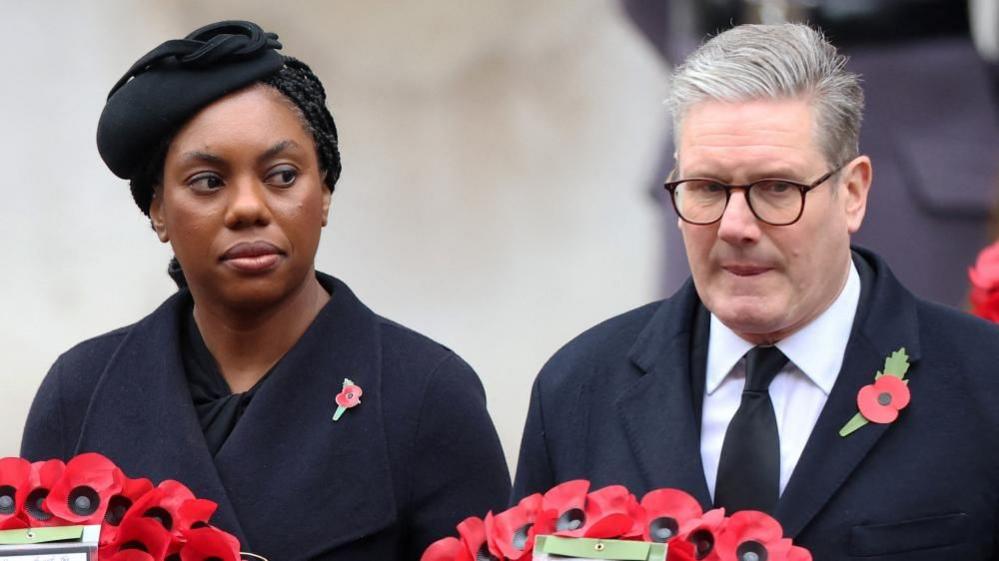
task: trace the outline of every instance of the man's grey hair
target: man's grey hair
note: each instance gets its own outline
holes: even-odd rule
[[[788,23],[775,25],[742,25],[718,34],[695,51],[674,73],[669,103],[673,114],[674,136],[678,147],[682,120],[690,106],[705,101],[738,102],[765,99],[806,99],[815,110],[818,146],[831,166],[841,165],[859,154],[859,138],[864,102],[859,75],[844,70],[847,60],[819,31],[805,25]]]

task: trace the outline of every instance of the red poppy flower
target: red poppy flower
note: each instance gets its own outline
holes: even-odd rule
[[[193,493],[185,486],[177,481],[165,480],[156,487],[150,490],[137,499],[127,511],[122,521],[132,518],[144,517],[158,521],[162,527],[169,531],[175,530],[184,519],[181,513],[181,507],[188,501],[195,499]],[[197,520],[187,520],[188,527]]]
[[[674,539],[668,542],[667,561],[696,561],[696,553],[694,545],[690,542],[679,539]]]
[[[98,524],[104,517],[110,497],[120,492],[125,477],[116,465],[104,456],[94,453],[85,453],[75,457],[68,462],[61,477],[51,490],[44,504],[51,513],[60,518],[76,524]]]
[[[126,514],[133,504],[147,493],[154,488],[150,480],[145,478],[133,479],[125,477],[121,491],[110,498],[108,509],[105,515],[105,523],[111,526],[118,526],[121,522]]]
[[[181,504],[178,510],[178,517],[176,521],[174,529],[183,533],[209,525],[209,520],[216,510],[218,505],[214,501],[196,498],[187,501]]]
[[[728,519],[725,517],[723,507],[705,512],[700,518],[688,521],[680,527],[680,539],[692,544],[696,560],[715,561],[722,559],[717,556],[716,547],[717,537],[723,532]]]
[[[139,517],[126,517],[118,528],[115,540],[101,547],[99,553],[99,559],[109,559],[121,552],[134,549],[145,552],[157,560],[162,560],[166,555],[173,539],[170,532],[165,529],[159,522],[151,518]]]
[[[790,540],[783,541],[783,529],[777,521],[763,512],[747,510],[734,513],[728,520],[723,531],[716,536],[715,551],[720,559],[730,559],[740,561],[744,559],[764,559],[776,561],[785,557],[790,548]],[[756,556],[747,555],[751,553]]]
[[[970,296],[972,307],[972,313],[987,320],[999,322],[999,240],[981,251],[977,258],[975,266],[969,269],[968,273],[972,288]]]
[[[660,489],[649,492],[642,498],[641,505],[645,512],[645,522],[643,526],[643,537],[644,541],[665,542],[677,536],[682,526],[687,523],[701,517],[703,513],[702,508],[698,501],[688,494],[677,489]]]
[[[29,489],[29,482],[31,470],[31,463],[21,458],[8,457],[0,459],[0,527],[6,529],[25,528],[26,524],[24,512],[24,505]]]
[[[100,534],[100,540],[102,544],[109,543],[115,540],[120,525],[133,504],[147,493],[152,490],[153,486],[150,480],[144,478],[134,479],[125,477],[121,491],[109,499]]]
[[[784,561],[812,561],[812,555],[807,549],[797,546],[792,545],[788,551]]]
[[[884,424],[894,422],[899,415],[899,411],[907,406],[910,400],[910,393],[906,383],[896,376],[885,374],[878,378],[874,383],[863,387],[858,393],[857,400],[858,407],[863,417],[872,422]]]
[[[515,506],[494,516],[488,516],[485,521],[490,550],[494,551],[509,561],[518,561],[522,559],[530,559],[536,535],[554,532],[555,520],[555,510],[546,511],[542,509],[543,497],[539,493],[524,498]]]
[[[156,559],[148,553],[137,549],[120,550],[106,561],[156,561]]]
[[[625,487],[618,485],[611,485],[588,494],[585,509],[586,520],[582,533],[584,537],[595,538],[628,538],[637,537],[642,534],[642,521],[644,517],[640,505],[634,496]]]
[[[555,512],[555,534],[562,536],[581,537],[586,523],[586,516],[585,509],[590,482],[586,480],[573,480],[555,486],[543,495],[542,509]]]
[[[352,384],[348,384],[343,386],[342,390],[335,398],[337,405],[346,408],[352,408],[360,403],[360,399],[363,394],[363,390],[359,386]]]
[[[425,550],[419,561],[476,561],[466,549],[464,544],[459,539],[452,537],[446,537],[433,543]]]
[[[45,461],[31,463],[31,471],[29,479],[28,490],[24,507],[25,512],[33,527],[46,526],[55,526],[63,524],[61,520],[53,515],[46,505],[46,500],[51,490],[61,478],[65,470],[65,464],[58,458]]]
[[[186,534],[187,542],[180,551],[181,561],[240,561],[240,549],[238,540],[233,535],[211,526],[193,529]]]
[[[498,553],[491,551],[488,542],[486,528],[486,522],[482,519],[475,517],[469,517],[458,524],[457,528],[459,537],[467,552],[477,561],[498,561],[500,558]],[[491,517],[491,514],[487,514],[487,518]]]

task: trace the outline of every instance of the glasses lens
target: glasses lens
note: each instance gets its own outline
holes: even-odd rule
[[[749,191],[750,203],[757,216],[763,221],[777,225],[790,223],[796,220],[802,210],[803,198],[800,190],[796,184],[784,181],[762,181],[754,184]]]
[[[695,223],[712,223],[721,217],[725,209],[727,196],[725,187],[719,183],[706,180],[694,180],[680,182],[675,188],[674,195],[677,211],[684,220]]]

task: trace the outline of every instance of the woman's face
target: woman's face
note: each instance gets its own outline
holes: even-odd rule
[[[303,289],[314,276],[314,260],[322,228],[327,222],[330,197],[319,168],[314,141],[292,103],[271,87],[257,85],[226,96],[203,109],[180,130],[170,145],[165,158],[162,184],[153,199],[149,213],[160,240],[170,242],[196,299],[238,309],[250,310],[276,303]]]

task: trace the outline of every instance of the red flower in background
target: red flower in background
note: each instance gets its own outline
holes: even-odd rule
[[[154,557],[143,551],[134,549],[118,551],[106,561],[156,561]]]
[[[989,321],[999,322],[999,240],[984,249],[979,254],[974,267],[970,268],[968,273],[971,284],[970,300],[972,305],[972,313]]]
[[[457,538],[451,537],[446,537],[433,543],[425,550],[419,561],[476,561],[468,552],[463,542]]]
[[[706,512],[700,517],[681,525],[679,538],[692,544],[695,554],[695,558],[699,560],[715,561],[719,559],[715,548],[718,536],[723,532],[728,519],[724,516],[724,509],[718,508]]]
[[[172,531],[181,519],[181,508],[185,502],[195,499],[193,493],[184,485],[176,481],[166,480],[140,497],[128,510],[122,522],[131,518],[143,517],[155,520],[167,531]],[[188,527],[194,522],[188,522]]]
[[[690,495],[677,489],[660,489],[649,492],[643,497],[641,504],[645,513],[645,520],[642,537],[645,541],[660,542],[666,542],[678,536],[682,527],[692,521],[699,519],[703,513],[700,503]]]
[[[60,518],[75,524],[98,524],[104,517],[110,498],[121,491],[124,475],[110,460],[100,454],[86,453],[75,457],[68,462],[61,477],[49,493],[45,505],[51,513]]]
[[[459,537],[467,552],[477,561],[486,561],[490,560],[495,561],[498,559],[497,554],[490,550],[487,538],[486,525],[485,520],[475,517],[470,517],[458,524],[457,529]],[[490,518],[489,513],[486,518]]]
[[[124,479],[121,491],[110,498],[108,509],[105,516],[105,522],[113,526],[119,525],[127,512],[136,501],[153,489],[152,483],[149,479],[143,478],[133,479],[125,477]]]
[[[583,480],[574,480],[555,486],[543,495],[542,508],[547,511],[555,511],[555,534],[564,536],[581,537],[586,523],[586,515],[585,510],[587,495],[590,485],[589,481]]]
[[[621,538],[626,539],[640,537],[643,531],[642,519],[644,518],[641,507],[637,500],[625,487],[618,485],[611,485],[592,492],[587,495],[585,510],[586,520],[583,530],[583,536],[593,538]]]
[[[31,473],[29,479],[27,494],[24,507],[25,513],[31,522],[31,526],[53,526],[62,524],[61,520],[53,516],[46,504],[46,500],[51,490],[57,483],[65,471],[65,463],[58,459],[53,459],[45,461],[31,463]]]
[[[674,539],[668,543],[667,561],[696,561],[697,559],[694,545],[690,542],[678,539]]]
[[[217,507],[213,501],[196,498],[187,487],[175,481],[165,481],[154,488],[149,479],[129,479],[106,457],[94,452],[76,456],[66,464],[57,459],[32,463],[19,458],[0,458],[0,529],[102,523],[98,559],[104,561],[240,561],[239,541],[233,536],[208,524]]]
[[[147,553],[157,560],[164,559],[170,547],[173,537],[156,519],[141,517],[126,517],[118,529],[116,541],[102,546],[99,551],[99,558],[103,560],[112,558],[127,550],[139,550]]]
[[[897,419],[900,410],[906,407],[910,400],[910,392],[906,383],[897,376],[886,374],[880,377],[872,384],[865,386],[858,392],[857,403],[861,414],[869,421],[881,424],[891,423]]]
[[[536,536],[553,533],[555,526],[555,510],[543,510],[543,498],[540,493],[523,498],[516,506],[496,515],[486,517],[485,523],[491,550],[510,561],[519,561],[523,559],[530,559]]]
[[[206,499],[199,499],[195,498],[182,503],[178,510],[178,516],[175,529],[183,533],[209,525],[209,521],[211,517],[217,509],[217,503]]]
[[[15,529],[28,527],[28,521],[24,512],[24,504],[28,493],[31,465],[28,461],[20,458],[1,458],[0,463],[0,529]]]
[[[715,552],[720,559],[728,559],[741,560],[745,558],[747,553],[756,553],[755,559],[776,559],[778,554],[784,554],[789,547],[784,548],[782,543],[783,531],[779,523],[767,514],[756,511],[740,511],[732,515],[728,520],[723,531],[716,536]]]
[[[484,519],[469,517],[457,526],[459,538],[449,537],[430,544],[420,561],[528,561],[533,558],[533,539],[539,535],[553,534],[564,537],[654,541],[668,544],[667,561],[813,561],[807,550],[793,545],[790,539],[783,538],[783,530],[776,520],[762,512],[742,511],[727,519],[723,508],[704,512],[698,501],[685,492],[673,489],[661,489],[649,492],[640,503],[623,486],[608,486],[589,493],[590,483],[584,480],[575,480],[558,485],[543,495],[530,495],[515,506],[498,514],[488,513]]]
[[[108,544],[114,542],[117,538],[118,529],[132,505],[143,496],[153,489],[151,481],[145,478],[133,479],[125,477],[120,492],[114,495],[109,499],[100,534],[101,544]]]
[[[185,534],[187,542],[180,551],[180,561],[240,561],[239,542],[235,537],[214,527],[202,527],[191,530]]]

